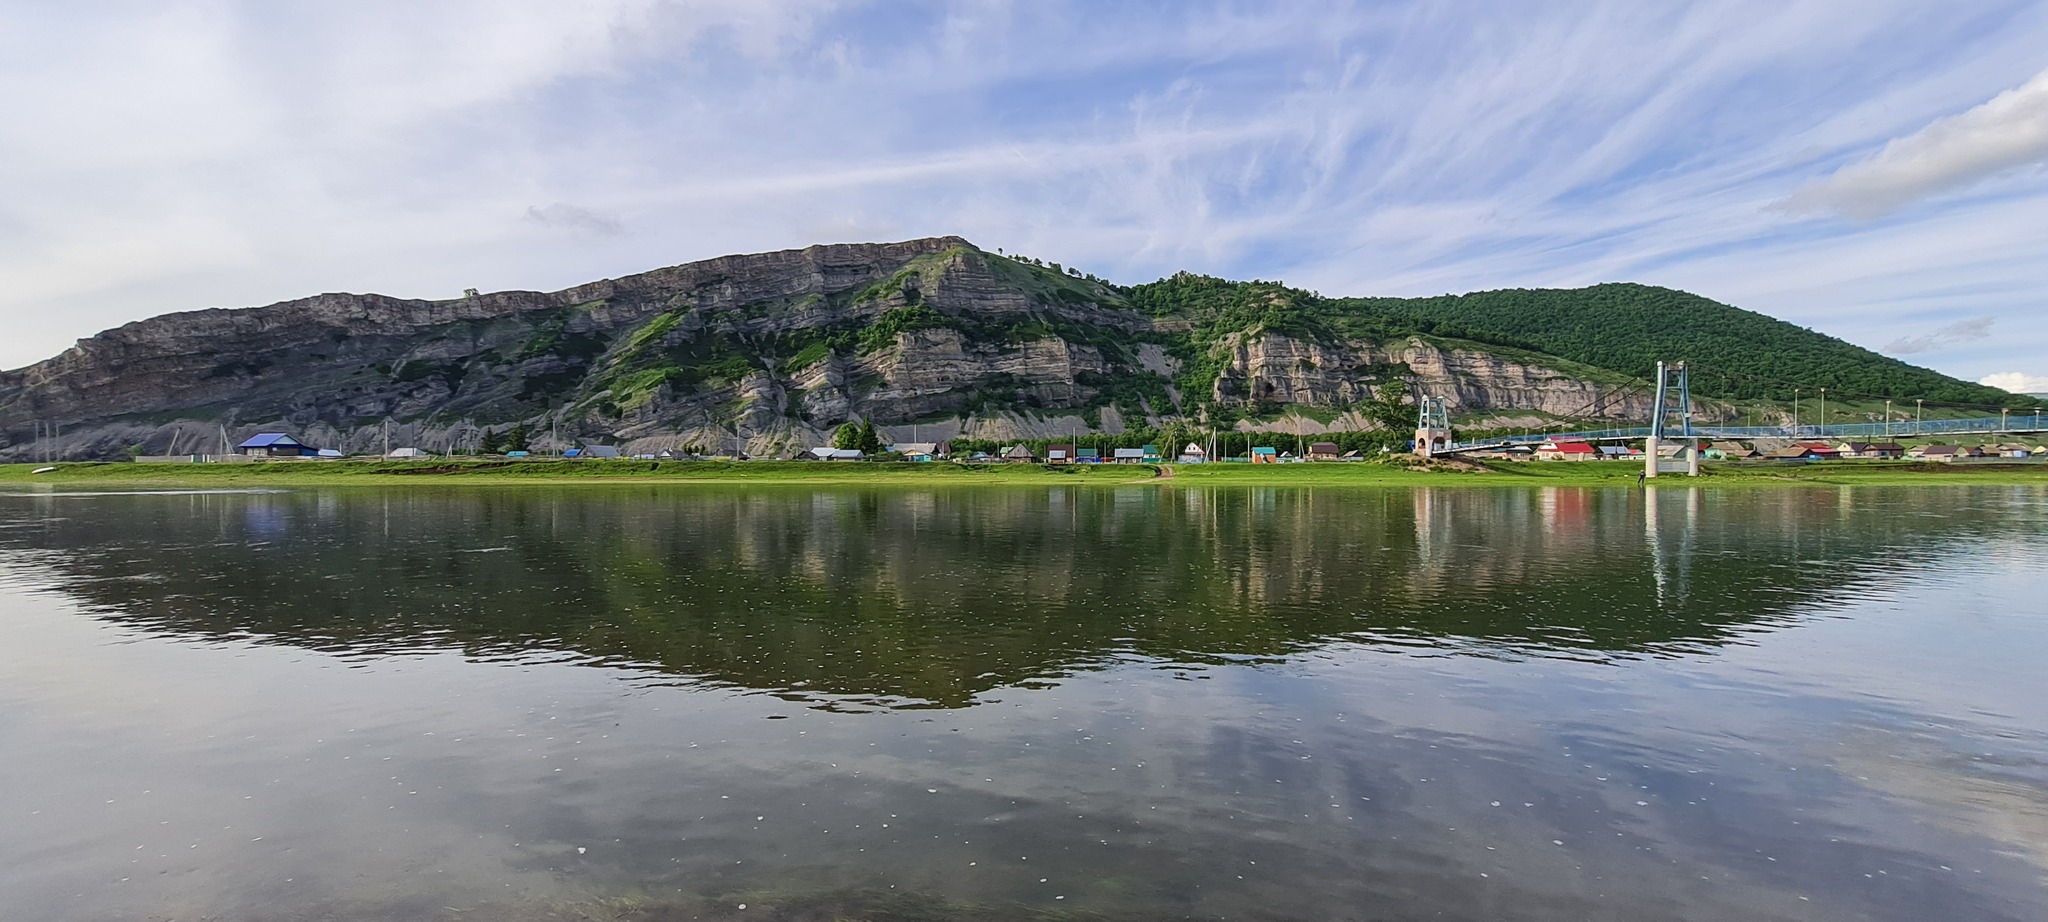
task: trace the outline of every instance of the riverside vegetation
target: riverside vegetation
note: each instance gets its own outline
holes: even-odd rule
[[[1243,464],[1076,465],[859,462],[705,461],[454,459],[216,464],[70,463],[41,467],[22,464],[0,465],[0,485],[217,487],[533,485],[631,483],[706,484],[865,484],[907,487],[1046,484],[1112,486],[1152,483],[1168,486],[1237,485],[1282,486],[1635,486],[1641,463],[1442,462],[1401,456],[1368,462],[1259,465]],[[1655,484],[1664,487],[1723,486],[2018,484],[2048,483],[2048,463],[1949,463],[1849,461],[1800,464],[1706,464],[1701,478],[1668,477]]]

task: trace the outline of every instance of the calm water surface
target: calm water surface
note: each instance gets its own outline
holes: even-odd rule
[[[1128,488],[912,491],[651,488],[0,495],[0,918],[63,920],[1087,918],[1162,919],[2042,920],[2048,906],[2048,489],[1178,489]]]

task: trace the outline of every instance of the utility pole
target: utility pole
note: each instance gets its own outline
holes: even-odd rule
[[[1792,435],[1796,438],[1799,434],[1800,419],[1799,418],[1799,406],[1800,388],[1794,388],[1794,400],[1792,426]]]
[[[1820,408],[1819,431],[1824,439],[1827,420],[1825,399],[1827,389],[1823,386],[1820,390]]]
[[[1891,434],[1892,414],[1892,399],[1886,399],[1885,424],[1885,435],[1889,438]]]
[[[1916,434],[1924,425],[1924,399],[1916,399]]]

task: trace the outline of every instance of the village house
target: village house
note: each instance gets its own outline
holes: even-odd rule
[[[1202,463],[1208,460],[1207,452],[1198,444],[1190,442],[1181,451],[1177,459],[1179,463]]]
[[[1308,451],[1308,461],[1337,461],[1341,455],[1340,448],[1335,442],[1311,442]]]
[[[1712,460],[1745,460],[1761,457],[1762,453],[1744,443],[1732,441],[1712,442],[1703,453],[1703,457]]]
[[[1142,452],[1141,459],[1143,463],[1160,463],[1162,460],[1162,455],[1159,446],[1155,444],[1149,444],[1141,446],[1140,451]]]
[[[1767,459],[1781,461],[1797,461],[1802,462],[1833,459],[1837,454],[1830,448],[1824,453],[1810,444],[1796,443],[1773,451],[1766,455]]]
[[[1020,444],[1003,449],[999,456],[1002,461],[1012,463],[1033,463],[1038,460],[1027,446]]]
[[[905,460],[922,462],[935,460],[950,453],[950,444],[945,442],[908,442],[894,444],[887,446],[890,452],[902,455]]]
[[[1145,462],[1145,448],[1115,448],[1113,452],[1112,463],[1123,464],[1139,464]]]
[[[2031,451],[2027,446],[2015,443],[1998,445],[1992,452],[1996,457],[2012,459],[2025,459],[2029,457]]]
[[[1892,442],[1844,442],[1836,446],[1840,457],[1847,459],[1886,460],[1904,458],[1906,450],[1903,446]]]
[[[1258,446],[1250,449],[1250,461],[1255,464],[1266,463],[1277,463],[1279,459],[1275,448],[1268,446]]]
[[[842,449],[827,447],[811,448],[807,454],[812,460],[855,462],[865,460],[865,453],[858,449]]]
[[[1962,450],[1958,446],[1935,444],[1914,447],[1906,453],[1906,457],[1913,460],[1936,462],[1952,462],[1963,456]]]
[[[1075,447],[1071,444],[1048,444],[1045,460],[1047,464],[1066,464],[1073,463],[1075,458]]]
[[[1098,464],[1102,462],[1099,447],[1079,447],[1076,452],[1075,463]]]
[[[1536,454],[1537,460],[1550,461],[1585,461],[1598,460],[1599,452],[1590,443],[1569,441],[1563,442],[1546,441],[1538,447]]]
[[[317,448],[306,445],[286,434],[278,433],[263,433],[246,440],[237,447],[238,452],[245,455],[278,458],[288,457],[292,458],[318,456]]]

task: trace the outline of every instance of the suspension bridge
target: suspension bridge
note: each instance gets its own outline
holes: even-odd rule
[[[1652,425],[1513,435],[1455,442],[1448,421],[1448,399],[1428,396],[1420,401],[1415,446],[1420,455],[1441,456],[1552,442],[1608,442],[1645,441],[1649,477],[1657,471],[1696,473],[1699,440],[1820,439],[1864,441],[1971,435],[2048,435],[2048,413],[2037,408],[2018,413],[2004,411],[1995,415],[1840,424],[1801,424],[1766,426],[1697,425],[1692,418],[1688,367],[1682,362],[1671,365],[1659,361]],[[1668,441],[1680,446],[1677,454],[1659,460],[1656,444]]]

